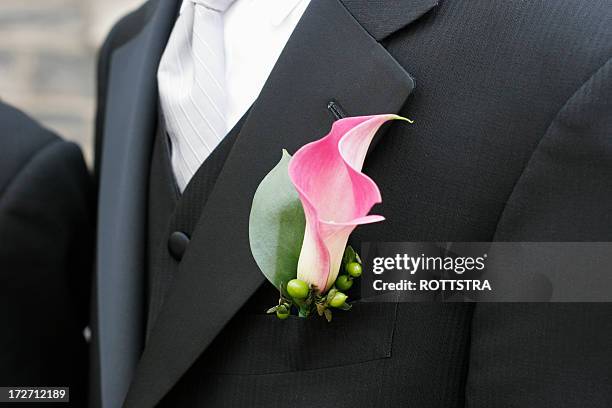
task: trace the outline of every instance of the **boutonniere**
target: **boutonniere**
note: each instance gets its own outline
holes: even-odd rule
[[[384,221],[381,215],[368,215],[373,206],[382,201],[379,189],[373,180],[361,172],[368,149],[376,133],[385,122],[392,120],[409,120],[399,116],[390,114],[347,118],[335,121],[328,135],[301,148],[292,156],[285,150],[279,162],[262,181],[255,193],[250,214],[249,237],[252,254],[263,274],[280,292],[278,304],[267,311],[282,319],[287,318],[294,309],[301,318],[316,314],[331,321],[333,308],[345,310],[350,309],[346,292],[362,272],[361,261],[358,254],[347,244],[349,236],[358,225]]]

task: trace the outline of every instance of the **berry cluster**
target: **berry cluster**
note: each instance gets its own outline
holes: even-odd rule
[[[348,290],[352,287],[354,279],[359,278],[362,273],[362,266],[360,258],[352,248],[348,245],[343,258],[342,273],[339,274],[333,286],[325,295],[318,292],[311,285],[297,278],[290,280],[284,287],[281,283],[280,292],[280,296],[278,305],[271,308],[266,312],[270,314],[275,313],[278,318],[282,320],[287,319],[291,314],[292,307],[296,308],[300,317],[307,317],[315,312],[320,316],[324,316],[330,322],[332,318],[331,308],[344,310],[348,310],[352,307],[347,302],[348,296],[343,292]]]

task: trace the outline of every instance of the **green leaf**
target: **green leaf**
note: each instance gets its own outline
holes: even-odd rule
[[[326,304],[330,302],[338,292],[338,290],[333,287],[328,291],[328,292],[325,300]]]
[[[359,257],[352,247],[349,244],[344,251],[342,263],[343,267],[352,262],[357,262],[361,263]]]
[[[310,314],[310,308],[308,307],[303,306],[298,308],[298,316],[303,318],[307,318]]]
[[[346,303],[345,303],[338,308],[345,311],[351,310],[350,309],[353,307],[350,304]]]
[[[279,162],[261,182],[254,196],[249,221],[249,237],[251,249],[254,259],[264,275],[276,288],[297,277],[297,266],[305,230],[305,216],[298,194],[290,180],[288,172],[288,166],[291,156],[284,150]]]
[[[351,260],[351,254],[352,248],[351,246],[347,246],[345,249],[343,256],[342,263],[344,265],[348,264]]]
[[[324,312],[326,308],[325,305],[318,303],[316,303],[316,306],[317,312],[319,316],[323,316]]]
[[[325,309],[324,314],[327,321],[330,322],[332,321],[332,313],[330,309]]]
[[[276,312],[279,306],[278,305],[271,308],[266,311],[267,314],[271,314]]]

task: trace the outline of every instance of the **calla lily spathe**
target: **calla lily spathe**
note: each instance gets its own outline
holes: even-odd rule
[[[318,292],[324,293],[332,286],[338,276],[344,251],[350,234],[359,225],[383,221],[384,217],[377,215],[367,215],[374,205],[381,202],[381,195],[378,187],[373,180],[361,172],[368,149],[376,133],[385,122],[396,119],[408,120],[396,115],[380,115],[344,118],[335,122],[329,134],[317,141],[307,144],[297,151],[289,163],[289,176],[298,193],[305,213],[306,223],[304,237],[297,268],[297,277],[315,287]]]

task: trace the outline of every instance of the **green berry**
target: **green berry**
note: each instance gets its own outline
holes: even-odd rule
[[[335,283],[336,288],[343,291],[349,290],[352,286],[353,282],[347,275],[339,275],[336,280]]]
[[[341,292],[337,292],[331,300],[329,304],[333,307],[338,308],[343,306],[348,297],[348,296]]]
[[[308,297],[309,292],[309,288],[307,283],[301,280],[297,279],[292,279],[294,280],[289,281],[287,285],[287,291],[290,296],[295,299],[304,299]]]
[[[362,272],[362,266],[357,262],[352,262],[347,264],[345,268],[347,273],[351,276],[356,278],[361,276]]]
[[[278,307],[276,311],[276,314],[279,319],[283,320],[288,318],[290,313],[287,307],[283,305],[282,305]]]

